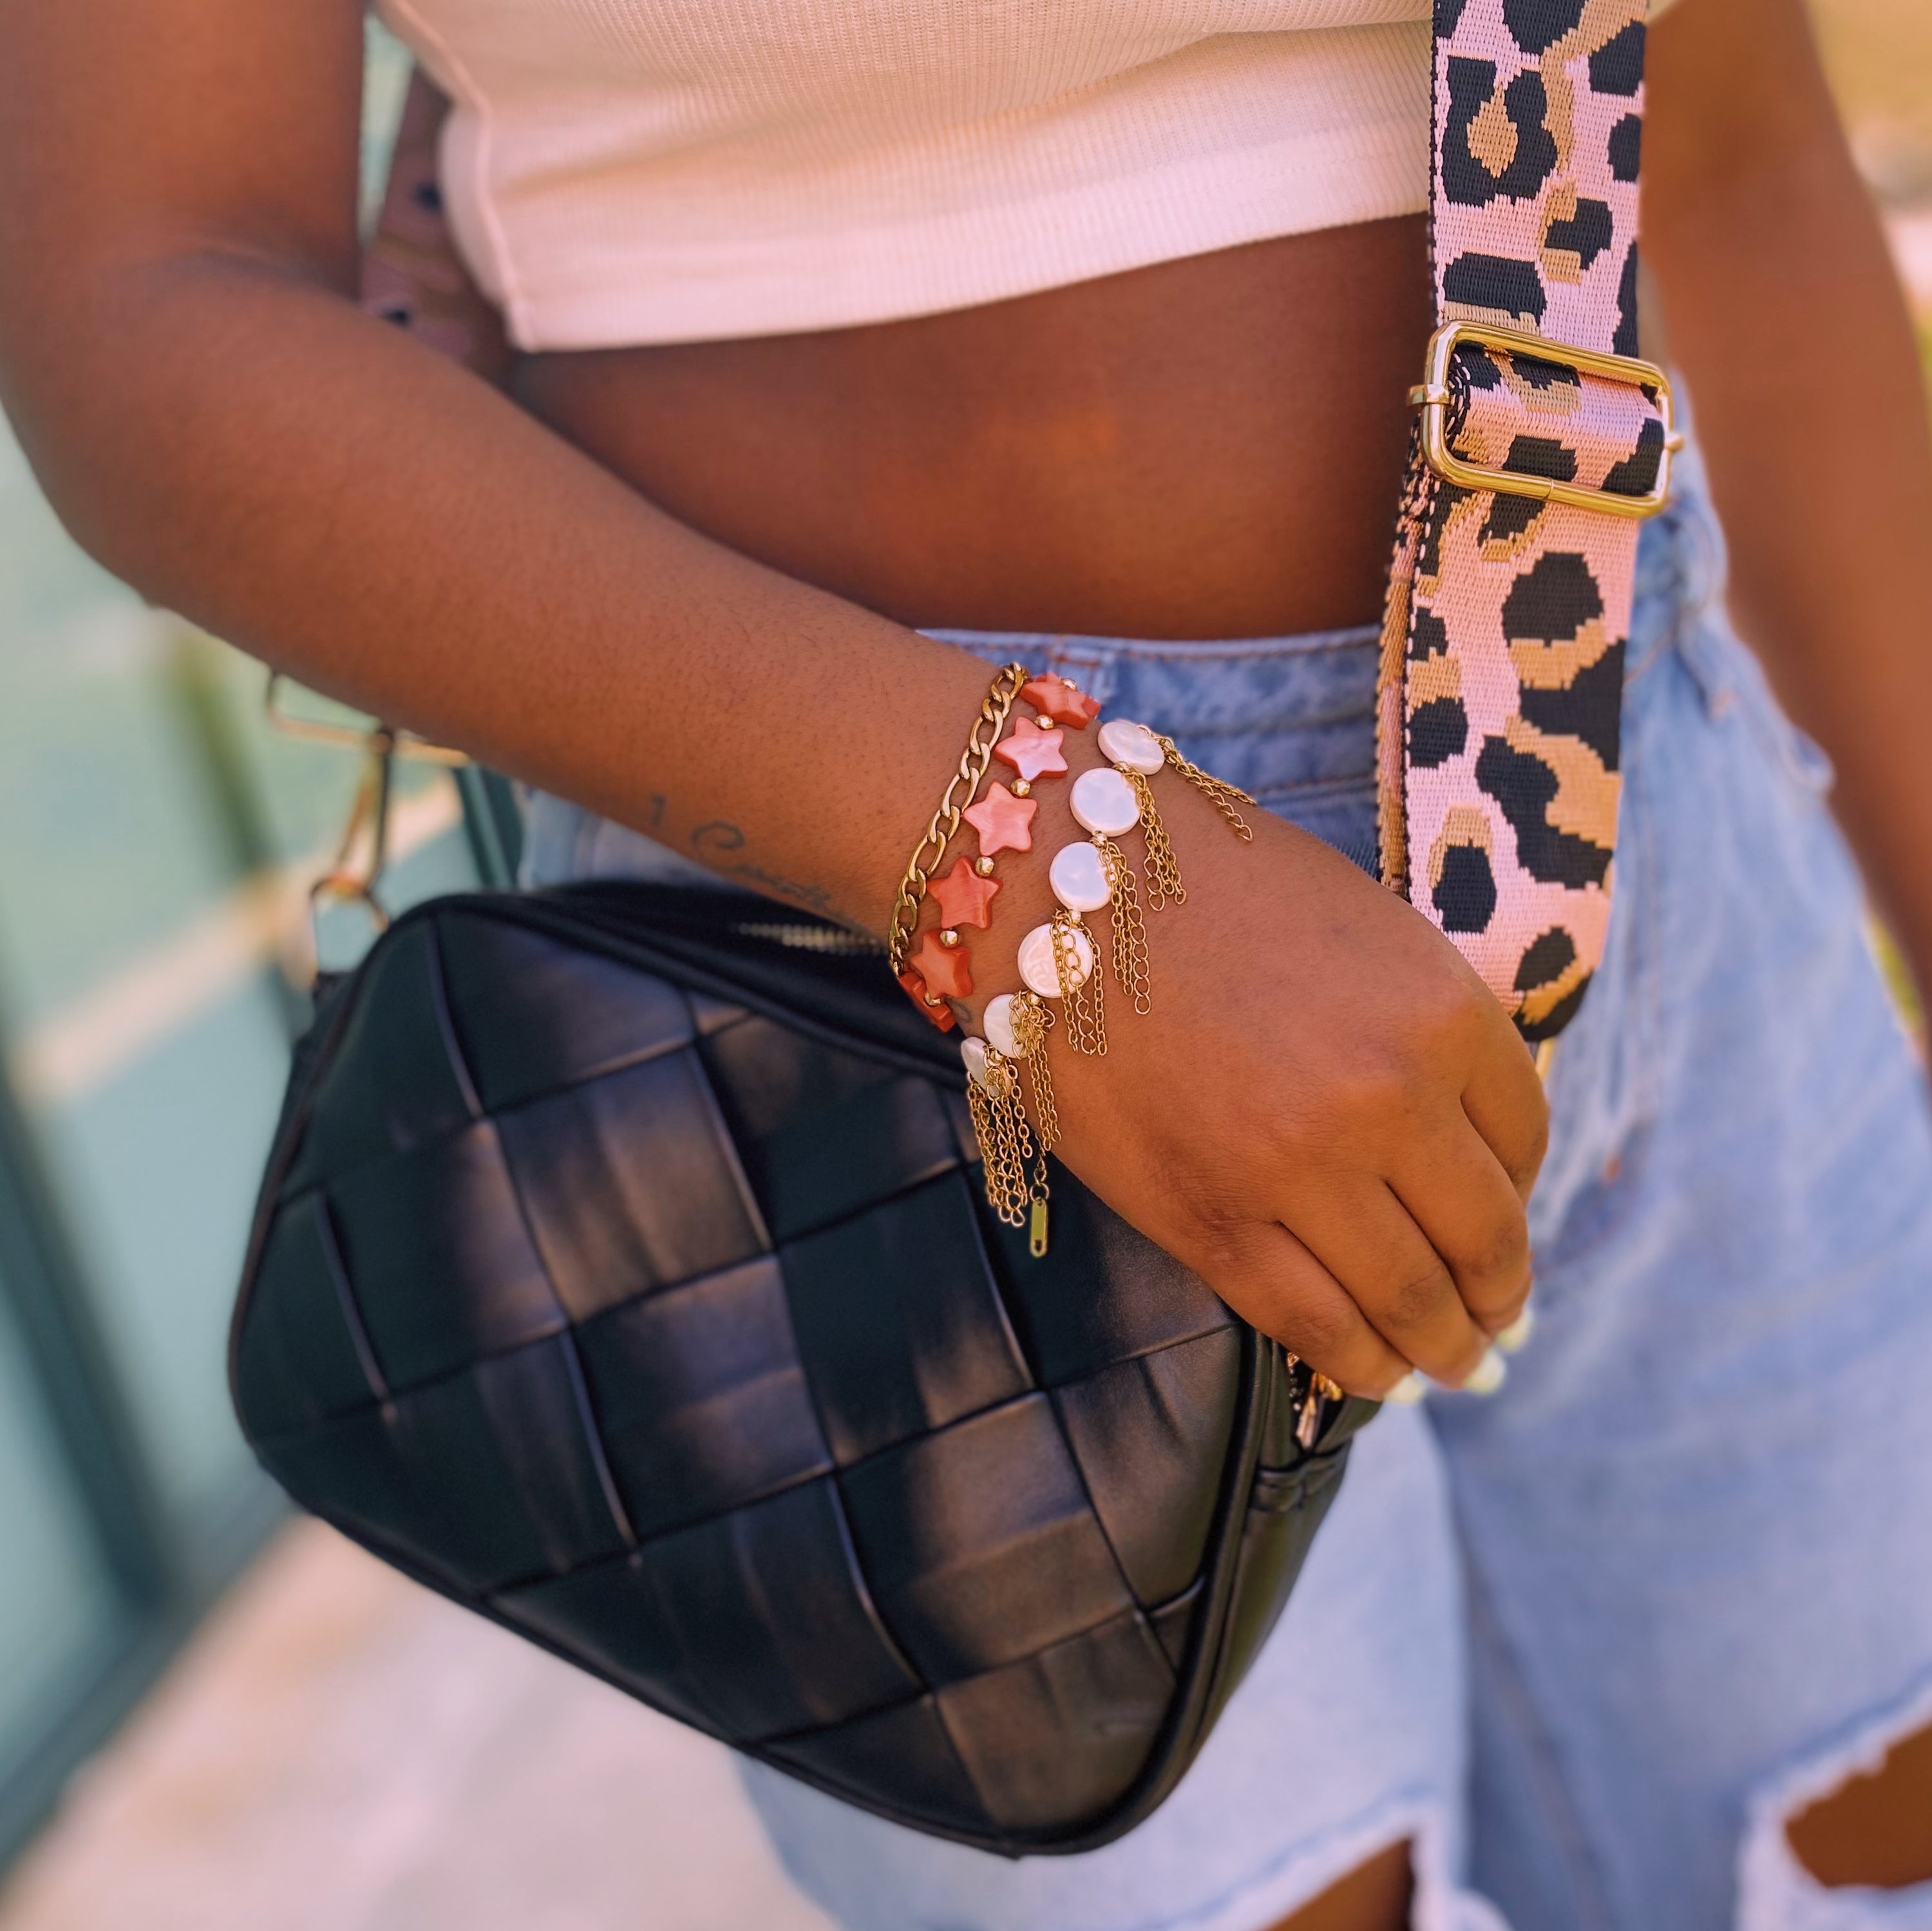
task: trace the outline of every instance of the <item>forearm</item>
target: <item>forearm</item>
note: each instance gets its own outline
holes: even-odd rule
[[[1932,622],[1913,580],[1932,550],[1932,444],[1916,343],[1877,222],[1819,87],[1784,89],[1781,124],[1728,128],[1710,93],[1675,90],[1671,35],[1714,37],[1739,0],[1689,0],[1657,32],[1658,79],[1647,140],[1646,249],[1662,294],[1673,356],[1684,371],[1731,552],[1732,609],[1792,713],[1829,751],[1839,769],[1834,804],[1873,889],[1926,982],[1932,978],[1932,773],[1922,721],[1932,711]],[[1754,7],[1733,31],[1789,31],[1783,8]]]
[[[45,354],[11,345],[8,401],[56,505],[82,542],[141,591],[312,685],[627,823],[746,883],[868,925],[883,921],[908,849],[956,759],[988,674],[972,658],[746,559],[674,521],[486,386],[314,281],[240,258],[176,256],[96,277],[86,294],[39,331]]]

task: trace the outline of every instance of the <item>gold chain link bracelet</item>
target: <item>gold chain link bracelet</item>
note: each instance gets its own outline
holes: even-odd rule
[[[930,880],[984,779],[1009,714],[1022,687],[1032,675],[1023,665],[1010,662],[998,673],[981,706],[957,768],[905,870],[888,925],[887,946],[891,968],[896,976],[904,973],[919,913]]]

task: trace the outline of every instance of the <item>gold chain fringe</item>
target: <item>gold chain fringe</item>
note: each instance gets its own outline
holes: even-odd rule
[[[1030,989],[1013,995],[1011,1012],[1017,1062],[988,1046],[983,1078],[968,1082],[968,1102],[984,1168],[987,1200],[1004,1225],[1030,1227],[1030,1251],[1038,1258],[1048,1250],[1048,1155],[1061,1135],[1046,1045],[1056,1015]],[[958,768],[907,868],[888,926],[888,951],[895,973],[902,973],[929,880],[983,781],[1008,715],[1030,673],[1016,663],[1000,670],[982,703]],[[1096,942],[1076,913],[1056,910],[1050,925],[1055,970],[1064,999],[1066,1037],[1073,1050],[1092,1057],[1106,1053],[1103,977]],[[1140,885],[1126,852],[1111,838],[1094,837],[1108,883],[1113,976],[1138,1014],[1150,1010],[1150,962]],[[1117,765],[1134,790],[1146,847],[1148,910],[1186,902],[1177,856],[1145,773]],[[1238,808],[1256,801],[1184,758],[1170,738],[1156,734],[1167,765],[1208,798],[1241,839],[1252,841],[1252,830]],[[1322,1402],[1340,1398],[1340,1390],[1324,1376],[1315,1375],[1296,1430],[1307,1445],[1318,1426]],[[1081,937],[1093,947],[1093,970],[1078,979]],[[1029,1123],[1020,1072],[1024,1064],[1037,1126]]]
[[[1233,829],[1244,841],[1252,841],[1252,830],[1238,808],[1240,805],[1255,805],[1256,801],[1241,790],[1211,775],[1181,754],[1172,738],[1156,734],[1168,765],[1212,802]]]
[[[1178,859],[1146,775],[1122,766],[1120,769],[1134,790],[1146,847],[1148,908],[1158,912],[1168,904],[1184,904],[1187,895],[1180,879]]]
[[[1046,1047],[1046,1036],[1054,1024],[1054,1015],[1037,995],[1027,990],[1015,996],[1011,1011],[1016,1043],[1021,1047],[1031,1084],[1039,1129],[1029,1198],[1030,1252],[1034,1258],[1043,1258],[1048,1249],[1049,1185],[1047,1156],[1060,1138],[1060,1128]]]
[[[1042,1153],[1050,1151],[1060,1138],[1060,1125],[1046,1051],[1046,1036],[1055,1024],[1054,1015],[1039,996],[1028,990],[1014,996],[1011,1011],[1012,1026],[1030,1080]]]
[[[1025,1225],[1034,1190],[1027,1170],[1035,1158],[1034,1140],[1024,1114],[1018,1069],[1012,1062],[989,1048],[983,1081],[968,1081],[968,1101],[984,1166],[987,1200],[1002,1222],[1016,1227]]]
[[[1113,946],[1113,967],[1118,982],[1132,1001],[1136,1014],[1145,1015],[1150,1009],[1150,990],[1146,932],[1136,876],[1125,852],[1111,839],[1097,835],[1093,840],[1100,854],[1112,894],[1109,907]]]
[[[1090,1056],[1104,1055],[1107,1049],[1101,967],[1098,946],[1076,916],[1063,909],[1054,912],[1050,928],[1055,965],[1065,1008],[1067,1039],[1076,1051]],[[1079,958],[1077,934],[1084,935],[1093,950],[1093,970],[1078,984]]]

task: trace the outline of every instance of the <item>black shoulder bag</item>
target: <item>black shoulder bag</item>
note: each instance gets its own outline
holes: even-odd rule
[[[837,1795],[907,1825],[1009,1854],[1093,1849],[1132,1828],[1172,1790],[1276,1620],[1370,1404],[1324,1404],[1280,1351],[1064,1171],[1054,1176],[1054,1240],[1045,1259],[985,1208],[958,1057],[850,934],[738,892],[595,884],[437,900],[400,919],[325,1003],[302,1048],[263,1190],[233,1330],[231,1371],[238,1414],[262,1464],[298,1501],[403,1570],[670,1714]]]

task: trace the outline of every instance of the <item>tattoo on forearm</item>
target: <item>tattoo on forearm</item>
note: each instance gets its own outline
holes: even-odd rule
[[[786,879],[754,864],[746,862],[729,868],[731,874],[771,893],[800,904],[825,917],[842,922],[850,922],[837,908],[830,894],[821,886]]]
[[[748,841],[742,829],[728,821],[711,820],[694,828],[689,835],[689,842],[693,850],[701,856],[712,859],[741,850]]]
[[[788,900],[842,924],[854,922],[837,905],[824,886],[782,877],[747,859],[727,863],[730,855],[741,852],[748,841],[741,829],[727,820],[710,820],[694,829],[688,836],[692,850],[716,868],[769,893]]]

